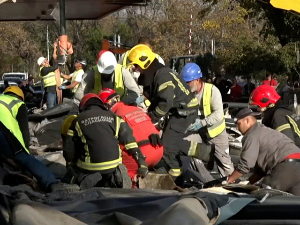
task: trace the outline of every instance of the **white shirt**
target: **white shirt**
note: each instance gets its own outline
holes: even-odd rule
[[[84,72],[82,69],[80,72],[79,71],[76,77],[75,80],[76,81],[80,83],[82,80]],[[71,74],[70,73],[71,78],[73,76],[76,71],[75,71]]]

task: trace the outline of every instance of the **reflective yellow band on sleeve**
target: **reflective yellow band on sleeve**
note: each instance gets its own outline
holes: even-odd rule
[[[168,112],[165,112],[161,110],[160,110],[158,106],[156,106],[155,110],[158,114],[162,115],[162,116],[166,114]]]
[[[285,124],[283,125],[282,125],[276,128],[276,130],[280,132],[286,129],[290,129],[291,128],[290,124]]]
[[[168,87],[173,87],[174,90],[175,88],[175,86],[172,81],[167,81],[169,82],[166,82],[162,84],[158,87],[158,92],[159,92],[167,88]]]
[[[72,130],[68,130],[67,133],[68,136],[74,136],[74,131]]]
[[[129,149],[138,148],[138,146],[136,142],[132,142],[132,143],[125,144],[125,148],[128,150]]]

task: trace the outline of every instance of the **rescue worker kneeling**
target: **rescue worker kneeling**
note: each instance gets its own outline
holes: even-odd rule
[[[84,96],[81,101],[79,107],[80,115],[67,117],[62,128],[62,133],[64,146],[64,156],[67,162],[69,168],[69,172],[66,177],[71,178],[70,182],[75,183],[80,185],[81,189],[86,189],[97,186],[102,187],[131,188],[131,180],[127,173],[126,167],[122,163],[122,158],[121,151],[119,147],[119,143],[125,146],[126,150],[130,153],[139,164],[138,175],[142,177],[146,176],[148,172],[148,168],[144,158],[132,134],[132,130],[125,121],[106,109],[103,104],[98,95],[90,93]],[[73,135],[72,139],[75,147],[67,146],[68,140]]]
[[[163,155],[163,151],[162,142],[160,138],[159,132],[152,122],[150,117],[140,108],[136,106],[132,106],[126,105],[122,102],[120,102],[120,97],[113,89],[106,88],[100,92],[99,96],[105,106],[117,115],[122,117],[123,120],[127,122],[130,127],[133,131],[133,135],[136,139],[137,143],[146,159],[145,160],[149,168],[153,167],[159,162]],[[138,172],[138,165],[135,159],[129,154],[127,152],[123,145],[120,145],[123,152],[122,160],[128,171],[128,173],[133,181]]]

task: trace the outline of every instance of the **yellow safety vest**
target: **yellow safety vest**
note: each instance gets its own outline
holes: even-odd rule
[[[114,88],[113,88],[120,96],[121,97],[125,94],[125,90],[124,87],[122,69],[122,65],[118,64],[117,65],[114,72]],[[98,70],[98,67],[96,66],[93,67],[94,73],[94,78],[95,76],[94,83],[94,87],[91,91],[91,93],[99,94],[99,93],[102,89],[101,75]]]
[[[40,73],[39,77],[43,80],[44,87],[52,86],[56,86],[56,83],[55,72],[51,72],[44,76],[41,76],[41,70],[45,67],[41,67],[40,69]]]
[[[18,122],[16,119],[20,106],[24,104],[24,102],[20,100],[16,97],[11,96],[2,94],[1,96],[0,94],[0,109],[1,113],[0,116],[0,120],[5,127],[14,135],[27,153],[30,154],[28,149],[26,147],[24,142],[22,133],[19,126]]]
[[[80,72],[83,72],[83,69],[81,69],[79,70],[74,72],[72,77],[71,82],[72,84],[74,82],[77,76]],[[79,84],[79,82],[72,90],[73,93],[75,93],[78,88]]]
[[[203,102],[203,106],[204,116],[206,117],[210,115],[211,113],[211,101],[212,91],[213,85],[209,83],[205,83],[204,85]],[[212,138],[216,137],[218,135],[223,132],[226,128],[225,119],[223,114],[223,119],[215,124],[209,127],[207,127],[209,136]]]

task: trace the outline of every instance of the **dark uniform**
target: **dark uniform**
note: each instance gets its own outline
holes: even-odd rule
[[[190,124],[194,122],[197,117],[197,111],[199,106],[197,100],[191,92],[189,86],[183,81],[181,77],[176,76],[171,69],[159,63],[157,59],[154,60],[144,73],[139,76],[139,84],[144,87],[144,95],[150,100],[151,104],[149,107],[148,111],[153,123],[158,125],[161,121],[162,118],[169,116],[169,118],[164,127],[162,138],[164,149],[164,155],[163,159],[170,168],[169,173],[174,176],[180,176],[180,164],[179,155],[188,155],[189,149],[198,147],[196,143],[190,142],[182,139],[186,136],[185,132]]]
[[[119,147],[119,143],[125,146],[126,150],[128,150],[139,163],[140,165],[145,163],[142,155],[132,134],[131,128],[119,117],[115,115],[110,111],[105,110],[98,106],[94,105],[90,105],[87,109],[78,115],[73,121],[69,129],[74,132],[73,139],[75,148],[73,152],[69,148],[67,152],[63,152],[67,162],[73,161],[73,165],[76,163],[75,170],[80,172],[79,176],[75,179],[75,183],[81,184],[80,183],[86,175],[91,174],[100,173],[102,177],[101,182],[91,185],[94,186],[123,187],[122,180],[124,175],[120,168],[122,161],[121,151]],[[125,170],[125,174],[128,176],[130,185],[131,185],[131,181]]]
[[[263,115],[264,117],[262,121],[262,123],[266,126],[276,130],[284,134],[288,137],[299,147],[300,147],[300,117],[296,114],[291,111],[287,108],[281,105],[280,101],[275,104],[275,106],[266,110]]]
[[[236,167],[237,171],[243,174],[249,173],[250,169],[254,167],[254,173],[266,176],[263,182],[275,189],[289,192],[296,195],[300,195],[300,149],[288,138],[284,135],[261,124],[255,123],[245,134],[242,140],[242,150],[239,162]]]

